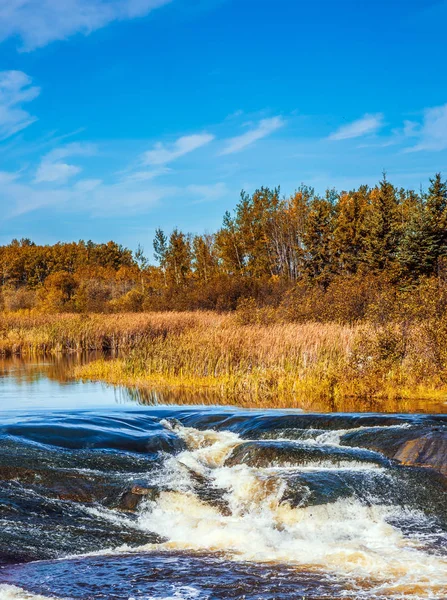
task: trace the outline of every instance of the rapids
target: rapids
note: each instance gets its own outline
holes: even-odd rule
[[[248,599],[345,598],[445,599],[447,595],[447,478],[437,469],[406,464],[395,458],[402,445],[428,435],[446,436],[447,416],[415,414],[312,414],[295,411],[253,411],[233,408],[120,406],[34,409],[29,406],[9,406],[0,416],[0,599],[39,600],[43,598],[141,600],[244,598]]]

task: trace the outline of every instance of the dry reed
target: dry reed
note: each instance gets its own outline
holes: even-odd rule
[[[311,323],[241,324],[237,317],[207,312],[167,312],[109,315],[53,315],[5,314],[0,316],[0,354],[35,355],[50,353],[93,351],[118,352],[118,357],[111,360],[100,359],[75,369],[75,377],[143,388],[209,390],[230,402],[245,404],[248,398],[253,405],[267,404],[278,406],[321,399],[335,408],[347,398],[359,397],[363,399],[432,398],[445,399],[447,395],[447,373],[446,368],[447,346],[444,334],[439,336],[439,326],[422,323],[403,329],[396,325],[379,327],[368,324],[344,325],[333,323]]]

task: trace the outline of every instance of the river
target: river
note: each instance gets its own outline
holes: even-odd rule
[[[445,435],[447,427],[445,404],[414,403],[415,412],[306,412],[299,410],[261,410],[200,404],[191,393],[185,405],[168,404],[179,398],[112,389],[99,384],[73,382],[67,375],[67,359],[28,362],[17,359],[0,362],[0,600],[45,598],[99,600],[324,599],[447,598],[447,479],[433,469],[404,465],[393,457],[397,447],[420,436]]]

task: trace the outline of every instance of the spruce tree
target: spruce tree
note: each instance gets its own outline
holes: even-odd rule
[[[364,256],[364,261],[367,267],[375,271],[381,271],[389,268],[394,262],[397,256],[400,234],[400,229],[398,206],[398,200],[395,188],[387,179],[385,173],[379,185],[370,192],[370,202],[365,224],[367,232],[365,237]]]
[[[447,183],[442,181],[440,173],[437,173],[433,179],[430,179],[430,186],[426,197],[425,206],[425,236],[427,241],[429,256],[429,269],[431,275],[437,272],[439,258],[447,256]]]
[[[333,270],[332,257],[332,238],[334,222],[334,204],[333,199],[328,193],[325,199],[315,197],[310,204],[306,222],[304,239],[306,251],[306,269],[310,277],[326,288],[330,280],[330,275]]]

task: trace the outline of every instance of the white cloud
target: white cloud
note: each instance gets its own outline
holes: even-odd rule
[[[226,155],[241,151],[255,142],[269,135],[280,128],[284,126],[285,123],[281,116],[277,116],[272,118],[262,119],[255,128],[239,136],[234,137],[227,140],[224,148],[221,153],[221,155]]]
[[[23,72],[11,70],[12,71],[0,71],[0,139],[5,139],[32,124],[37,119],[23,109],[22,105],[35,99],[40,94],[40,89],[36,86],[31,85],[32,81],[30,77]]]
[[[205,133],[181,137],[169,146],[166,146],[160,142],[155,145],[153,149],[144,153],[142,157],[143,164],[153,166],[165,165],[184,155],[185,155],[211,142],[215,136]]]
[[[383,127],[384,123],[384,117],[382,113],[378,113],[376,114],[366,114],[361,118],[339,128],[329,136],[329,140],[337,140],[335,141],[361,137],[366,135],[374,133]]]
[[[103,183],[101,179],[84,179],[79,181],[74,185],[74,189],[77,191],[82,192],[88,192],[92,191],[97,188]]]
[[[96,153],[96,147],[94,144],[81,142],[75,142],[53,149],[43,158],[49,162],[54,162],[58,161],[67,157],[76,156],[90,156]]]
[[[167,4],[173,0],[0,0],[0,41],[13,37],[20,37],[23,43],[21,50],[28,51],[44,46],[53,41],[65,39],[76,33],[87,35],[93,31],[103,27],[114,21],[131,19],[145,16],[154,9]]]
[[[220,183],[205,185],[195,185],[197,184],[188,185],[186,189],[195,199],[193,202],[194,204],[204,202],[210,201],[214,201],[222,198],[226,195],[228,191],[226,185],[222,182],[218,182]]]
[[[441,106],[425,109],[424,114],[423,122],[420,126],[411,122],[406,122],[406,132],[409,137],[418,137],[419,141],[414,147],[407,149],[407,152],[413,152],[425,150],[428,151],[439,151],[447,149],[447,103]]]
[[[80,214],[104,217],[104,215],[117,217],[143,213],[158,203],[162,199],[174,196],[179,194],[179,188],[158,186],[142,187],[135,184],[121,183],[106,184],[100,179],[86,179],[78,181],[75,185],[62,185],[49,182],[43,187],[32,182],[17,181],[13,173],[6,173],[2,172],[0,178],[0,204],[2,208],[2,215],[4,219],[11,219],[38,210],[46,210],[48,215],[52,214],[49,209],[67,213],[77,210]]]
[[[17,179],[19,175],[17,175],[19,174],[14,172],[0,171],[0,184],[2,185],[11,183]]]
[[[64,162],[60,162],[64,159],[73,156],[90,156],[95,153],[96,149],[92,144],[80,143],[73,143],[62,147],[54,149],[44,156],[37,170],[35,178],[35,183],[52,183],[57,182],[62,183],[81,172],[81,167]]]
[[[172,171],[166,167],[161,167],[161,168],[149,170],[139,170],[132,173],[126,175],[123,179],[123,181],[132,182],[139,182],[148,181],[169,173]]]
[[[39,167],[37,172],[35,181],[38,183],[43,182],[64,182],[83,170],[77,166],[64,163],[42,163]]]

